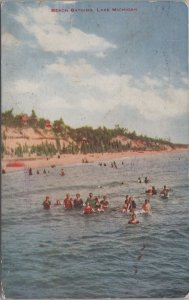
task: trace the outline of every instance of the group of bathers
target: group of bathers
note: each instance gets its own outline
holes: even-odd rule
[[[50,197],[48,196],[47,195],[43,203],[43,207],[46,209],[50,209],[53,206],[59,206],[63,205],[63,206],[66,210],[77,209],[82,209],[84,214],[90,214],[100,212],[104,212],[109,206],[109,200],[107,195],[103,196],[102,200],[101,201],[99,196],[94,196],[93,193],[89,193],[89,195],[86,201],[84,202],[81,197],[79,193],[77,193],[74,199],[71,197],[69,193],[67,193],[65,198],[63,199],[65,200],[57,200],[55,204],[53,205],[51,204]],[[127,195],[126,196],[123,207],[122,208],[118,208],[112,209],[119,211],[132,213],[131,217],[128,223],[131,224],[135,224],[139,223],[139,222],[136,217],[137,206],[133,196]],[[151,208],[150,201],[149,199],[145,199],[144,203],[143,203],[141,208],[137,210],[143,213],[147,213],[151,212]],[[153,186],[152,189],[147,190],[146,193],[148,195],[152,195],[157,194],[157,192]],[[169,190],[164,185],[164,189],[161,191],[160,195],[161,195]],[[149,193],[149,190],[154,191],[151,193]]]

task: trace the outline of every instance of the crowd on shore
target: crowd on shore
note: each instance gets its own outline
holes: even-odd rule
[[[94,196],[93,193],[89,193],[89,194],[88,198],[84,202],[79,193],[76,194],[74,198],[73,199],[69,193],[67,193],[65,198],[63,199],[65,200],[57,200],[56,203],[52,204],[49,196],[46,196],[45,200],[43,201],[43,205],[44,209],[49,209],[53,207],[62,206],[67,210],[75,209],[79,209],[83,211],[83,213],[89,215],[87,214],[99,213],[103,212],[107,209],[108,209],[110,204],[109,199],[107,195],[104,195],[100,201],[100,196]],[[140,208],[138,209],[135,201],[133,196],[127,195],[126,196],[122,207],[118,207],[111,210],[123,211],[121,212],[131,213],[131,216],[128,223],[131,224],[135,224],[139,223],[139,222],[136,216],[136,211],[138,211],[142,213],[151,213],[151,209],[150,200],[145,198],[144,202]],[[162,191],[161,189],[160,195],[162,196],[168,193],[169,190],[165,185]],[[146,190],[146,195],[153,195],[158,193],[155,189],[156,193],[150,194],[148,194]],[[151,191],[154,191],[155,187],[152,187]]]

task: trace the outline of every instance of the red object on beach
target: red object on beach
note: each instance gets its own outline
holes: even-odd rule
[[[24,163],[19,161],[14,161],[16,162],[10,162],[6,164],[6,167],[25,167],[25,164]]]

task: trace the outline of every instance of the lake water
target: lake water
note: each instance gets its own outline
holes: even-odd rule
[[[189,227],[188,152],[177,154],[166,154],[127,158],[116,161],[119,169],[112,169],[109,161],[106,167],[95,163],[64,166],[65,174],[64,178],[59,175],[62,166],[46,169],[50,173],[37,175],[35,169],[32,176],[28,175],[26,171],[18,171],[2,175],[2,277],[4,292],[7,298],[21,299],[70,298],[115,298],[184,297],[189,291]],[[144,192],[150,186],[154,184],[159,191],[165,184],[172,189],[169,199],[163,200],[157,195],[151,197],[152,215],[137,215],[140,223],[136,225],[128,225],[129,215],[109,209],[104,213],[85,216],[80,210],[65,211],[63,207],[56,207],[45,211],[41,205],[46,195],[50,195],[53,204],[58,199],[64,199],[67,192],[74,196],[78,191],[85,200],[90,192],[101,196],[105,194],[109,196],[111,208],[122,207],[126,194],[134,195],[138,208],[142,205],[146,197]],[[147,175],[151,180],[150,184],[138,184],[137,180],[139,176],[143,178]]]

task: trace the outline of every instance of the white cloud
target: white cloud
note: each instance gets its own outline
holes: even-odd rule
[[[103,53],[108,49],[112,48],[113,49],[117,47],[105,39],[94,34],[89,34],[84,32],[77,28],[72,27],[72,23],[71,18],[73,17],[68,13],[65,15],[64,13],[64,18],[57,14],[51,12],[49,6],[44,6],[39,8],[27,8],[24,12],[21,12],[15,17],[17,21],[21,23],[28,32],[34,35],[39,45],[43,50],[55,53],[59,52],[66,53],[73,51],[74,52],[82,52],[80,51],[90,52],[98,55]],[[69,27],[67,30],[62,24],[64,21]]]
[[[62,58],[60,59],[58,59],[56,63],[52,64],[47,66],[47,70],[50,72],[56,72],[60,73],[66,77],[72,80],[81,80],[86,78],[89,76],[94,76],[96,72],[94,68],[88,63],[87,63],[85,59],[80,59],[76,62],[71,63],[69,64]]]
[[[2,36],[2,48],[3,46],[8,47],[13,47],[18,46],[22,43],[20,41],[11,34],[7,32],[5,32]]]
[[[74,90],[77,94],[78,106],[89,107],[92,109],[100,111],[106,111],[118,105],[126,106],[136,110],[146,119],[150,120],[159,119],[170,117],[174,118],[183,114],[188,110],[188,96],[187,89],[179,88],[172,86],[163,87],[163,83],[159,80],[146,76],[140,79],[140,87],[138,80],[129,75],[105,74],[101,73],[85,60],[81,59],[68,64],[65,60],[61,59],[55,63],[47,66],[47,71],[55,73],[59,73],[64,76],[67,82],[70,82],[73,87],[73,81],[77,81],[77,83],[74,87]]]
[[[21,94],[28,93],[32,93],[30,94],[34,93],[40,89],[41,85],[40,83],[33,81],[34,82],[24,79],[20,80],[15,81],[13,85],[14,89],[15,92]]]

